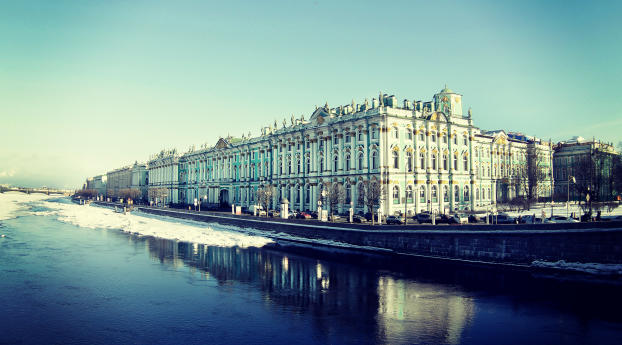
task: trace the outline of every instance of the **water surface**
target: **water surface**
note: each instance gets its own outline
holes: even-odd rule
[[[180,344],[200,343],[213,344],[251,343],[260,344],[622,344],[621,287],[614,284],[597,284],[473,266],[453,265],[431,261],[397,259],[366,254],[310,250],[278,243],[253,235],[231,235],[225,230],[172,222],[160,233],[169,234],[179,231],[196,231],[207,236],[213,231],[217,232],[206,244],[158,238],[120,231],[114,227],[134,226],[123,219],[104,218],[100,210],[90,211],[101,216],[96,226],[86,227],[78,215],[89,209],[60,200],[58,205],[51,203],[29,203],[15,218],[0,220],[0,233],[7,236],[0,239],[0,344],[26,343],[103,344],[115,343]],[[144,227],[166,227],[150,219],[144,219]]]

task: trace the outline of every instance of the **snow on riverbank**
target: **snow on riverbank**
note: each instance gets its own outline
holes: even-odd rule
[[[539,203],[532,206],[529,211],[510,211],[504,212],[511,216],[515,217],[521,215],[531,215],[535,214],[537,217],[541,217],[543,210],[548,218],[551,216],[551,210],[553,213],[553,215],[559,215],[564,216],[569,215],[574,212],[576,216],[579,215],[583,214],[583,213],[579,205],[571,202],[567,210],[566,203],[560,203],[558,202],[553,205],[552,209],[550,204]],[[622,216],[622,205],[609,212],[605,209],[601,210],[601,216],[604,218],[619,216]],[[594,217],[596,214],[594,211]]]
[[[0,193],[0,220],[5,220],[18,217],[30,208],[27,203],[35,201],[39,201],[51,198],[56,198],[59,196],[51,196],[37,193],[33,194],[27,194],[20,192],[7,192],[3,193]]]
[[[580,272],[598,275],[622,275],[622,264],[611,264],[589,263],[567,262],[563,260],[552,262],[536,260],[532,262],[531,266],[541,268],[548,268]]]
[[[84,206],[70,203],[42,201],[35,204],[45,207],[47,211],[30,212],[31,214],[41,216],[54,216],[60,221],[76,225],[84,228],[99,229],[117,229],[133,234],[190,242],[207,245],[229,247],[233,246],[246,247],[261,247],[273,241],[269,238],[233,231],[218,225],[187,221],[178,221],[174,219],[160,219],[142,214],[140,212],[127,214],[117,213],[111,209],[93,206]]]

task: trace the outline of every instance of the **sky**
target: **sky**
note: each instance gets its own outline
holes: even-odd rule
[[[429,101],[445,85],[463,95],[464,111],[471,107],[475,126],[485,130],[503,129],[559,141],[579,135],[617,144],[622,140],[622,97],[617,94],[622,80],[622,1],[297,1],[13,1],[0,1],[0,184],[79,188],[86,178],[138,161],[145,162],[150,155],[171,147],[185,152],[191,145],[214,144],[222,136],[260,135],[260,128],[293,115],[309,117],[317,105],[339,106],[376,97],[380,92],[396,95],[398,99]]]

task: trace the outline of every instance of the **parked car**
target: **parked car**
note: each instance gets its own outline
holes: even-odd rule
[[[391,215],[386,218],[386,224],[403,224],[404,220],[402,216],[397,216]]]
[[[472,214],[468,216],[468,223],[479,223],[481,220],[479,216],[474,214]]]
[[[268,211],[268,216],[275,218],[273,217],[278,217],[280,216],[280,212],[277,210],[272,210]]]
[[[450,216],[450,218],[452,221],[452,223],[459,224],[467,224],[468,222],[468,218],[466,215],[462,214],[454,214]]]
[[[353,215],[353,219],[352,217],[353,223],[365,223],[367,222],[366,218],[360,215]]]
[[[372,214],[369,212],[364,215],[364,216],[367,221],[371,222],[372,220]],[[376,213],[374,213],[374,219],[377,223],[378,219],[378,214]]]
[[[499,213],[496,217],[491,215],[492,219],[491,217],[490,223],[494,223],[496,219],[496,224],[515,224],[516,220],[515,218],[504,213]]]
[[[302,211],[304,212],[299,212],[296,217],[298,219],[311,219],[312,217],[312,215],[310,213],[306,212]]]
[[[318,213],[315,211],[311,212],[310,214],[313,220],[314,219],[318,219]]]
[[[578,223],[579,221],[569,217],[563,216],[553,216],[548,219],[548,222],[553,223]]]
[[[419,224],[426,223],[432,223],[432,217],[430,213],[426,212],[424,212],[417,214],[415,217]]]
[[[298,212],[296,211],[290,211],[288,215],[288,219],[296,219],[297,217]]]
[[[441,214],[437,217],[436,222],[436,224],[450,224],[452,221],[450,216],[446,214]]]

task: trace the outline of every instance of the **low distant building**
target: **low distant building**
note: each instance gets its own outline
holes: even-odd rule
[[[133,165],[122,167],[109,172],[106,174],[107,180],[106,189],[108,197],[115,199],[120,198],[120,192],[125,189],[138,189],[141,193],[140,199],[147,199],[148,174],[146,165],[135,162]]]
[[[107,175],[96,175],[98,176],[91,177],[87,179],[85,189],[96,190],[98,194],[98,195],[105,196],[106,194],[106,189]]]
[[[588,190],[593,201],[610,201],[615,197],[613,174],[613,167],[615,160],[619,159],[620,153],[616,151],[613,145],[594,140],[587,140],[581,137],[573,137],[572,139],[559,143],[555,146],[554,161],[554,168],[555,178],[557,182],[555,192],[558,199],[585,200]]]

